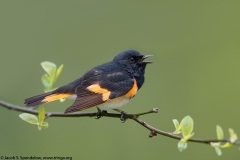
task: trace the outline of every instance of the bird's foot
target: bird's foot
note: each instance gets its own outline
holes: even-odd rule
[[[97,111],[95,119],[98,119],[102,117],[102,110],[98,107],[97,106]]]
[[[113,109],[116,111],[121,113],[120,119],[123,124],[126,120],[125,116],[127,113],[123,111],[118,109]]]
[[[120,119],[123,124],[126,120],[125,116],[127,113],[123,111],[122,110]]]
[[[97,106],[97,111],[95,119],[98,119],[107,114],[107,111],[106,110],[102,110],[98,107]]]

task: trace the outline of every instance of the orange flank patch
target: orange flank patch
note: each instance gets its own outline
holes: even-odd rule
[[[109,97],[111,93],[109,90],[102,88],[101,87],[99,84],[92,84],[94,85],[90,85],[90,86],[86,88],[90,91],[98,94],[102,94],[102,100],[105,101],[109,100]]]
[[[53,94],[45,97],[42,101],[42,102],[46,102],[46,103],[50,102],[64,98],[68,97],[72,95],[71,93],[63,93],[59,94]]]
[[[130,98],[134,96],[137,92],[138,89],[136,80],[134,78],[134,84],[130,91],[125,95],[125,97],[129,97]]]

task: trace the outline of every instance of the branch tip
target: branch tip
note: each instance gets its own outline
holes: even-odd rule
[[[158,108],[153,108],[152,111],[154,113],[158,113],[159,108],[158,110]]]

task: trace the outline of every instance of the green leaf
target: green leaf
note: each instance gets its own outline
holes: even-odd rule
[[[41,130],[43,128],[47,128],[48,127],[48,123],[43,121],[45,120],[45,108],[44,107],[40,107],[39,110],[38,117],[39,115],[39,120],[38,129]]]
[[[39,109],[38,116],[40,126],[44,121],[45,117],[45,109],[42,105]]]
[[[220,142],[210,142],[210,145],[213,147],[219,147],[220,146]]]
[[[178,146],[179,151],[181,152],[187,148],[187,143],[182,141],[179,141],[177,146]]]
[[[56,70],[55,81],[53,82],[57,82],[56,81],[60,75],[62,71],[63,67],[63,63],[62,65],[58,67],[57,72]]]
[[[238,137],[237,135],[232,128],[229,128],[230,140],[231,143],[233,143],[237,141]]]
[[[41,64],[42,67],[47,73],[51,78],[55,77],[56,69],[57,68],[55,64],[51,62],[47,61],[43,62]]]
[[[49,125],[48,122],[43,122],[41,126],[44,128],[48,128]]]
[[[191,134],[193,130],[194,123],[192,118],[189,116],[185,116],[182,120],[179,127],[180,127],[181,130],[184,137],[185,137]]]
[[[33,124],[38,125],[39,123],[38,119],[35,115],[27,113],[23,113],[19,115],[20,118],[25,121],[31,124]]]
[[[48,128],[48,123],[47,122],[43,122],[40,126],[40,123],[38,126],[38,130],[42,130],[43,129]]]
[[[219,145],[220,148],[228,148],[232,146],[233,144],[229,142],[228,142],[223,145]]]
[[[220,148],[218,147],[214,147],[217,155],[220,156],[222,155],[222,152]]]
[[[51,81],[49,76],[47,75],[49,74],[45,74],[41,77],[43,78],[41,79],[45,89],[47,92],[51,87]]]
[[[181,141],[186,142],[194,136],[194,133],[192,133],[182,138]]]
[[[224,134],[222,129],[221,126],[217,125],[216,128],[217,138],[218,140],[222,140],[224,138]]]
[[[179,128],[179,123],[177,119],[173,119],[173,122],[176,130],[177,129]]]
[[[222,151],[221,151],[220,147],[223,148],[225,148],[219,144],[221,143],[219,142],[212,142],[209,144],[213,147],[214,147],[215,150],[218,156],[221,156],[222,155]]]
[[[175,128],[175,132],[174,130],[173,134],[178,134],[182,132],[178,129],[181,129],[179,127],[179,123],[177,119],[173,119],[173,121]]]

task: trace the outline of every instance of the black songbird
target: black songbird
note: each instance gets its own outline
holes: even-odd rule
[[[149,61],[143,61],[151,55],[143,55],[135,50],[128,50],[119,54],[111,61],[100,65],[93,68],[87,72],[80,78],[68,84],[49,92],[34,96],[25,100],[26,106],[32,107],[64,98],[68,98],[72,97],[76,98],[74,103],[70,107],[66,109],[65,113],[77,112],[94,106],[102,107],[106,108],[115,109],[127,103],[131,98],[135,96],[137,92],[142,86],[144,82],[144,74],[147,63],[153,63]]]

